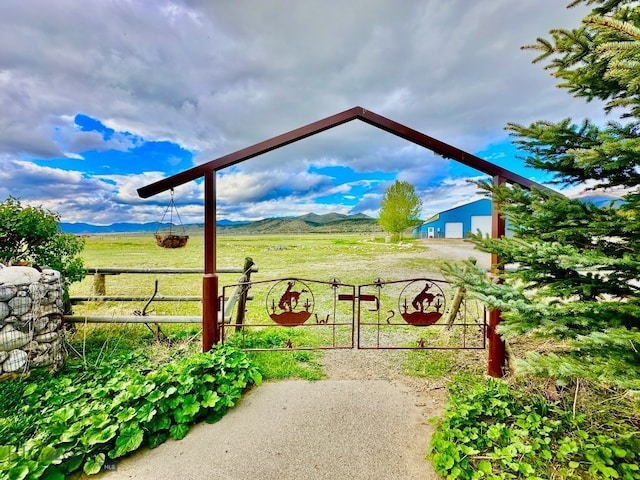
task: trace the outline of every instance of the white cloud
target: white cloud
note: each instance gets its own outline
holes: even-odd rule
[[[84,152],[127,151],[145,141],[169,140],[194,153],[194,163],[205,162],[346,109],[357,104],[472,153],[505,136],[502,129],[509,120],[524,123],[541,118],[556,120],[567,116],[601,118],[598,103],[587,104],[556,88],[555,81],[539,66],[530,65],[532,55],[518,48],[556,27],[576,27],[587,10],[583,7],[567,10],[558,0],[491,0],[483,2],[427,0],[356,0],[345,2],[275,0],[268,2],[181,0],[151,2],[86,0],[80,8],[73,0],[31,0],[20,2],[0,2],[0,112],[0,154],[12,159],[86,159],[68,171],[48,171],[59,185],[69,185],[69,194],[58,188],[41,187],[41,171],[22,163],[23,178],[0,192],[25,194],[58,205],[70,219],[149,218],[152,212],[145,205],[157,206],[167,195],[143,201],[137,197],[136,189],[167,174],[155,166],[152,172],[125,172],[119,175],[94,177]],[[287,207],[319,212],[326,207],[312,200],[336,187],[329,178],[305,171],[312,165],[347,165],[358,172],[396,172],[425,192],[433,181],[450,175],[446,163],[423,149],[356,121],[240,165],[219,177],[220,203],[248,203],[232,211],[254,216],[249,203],[255,200],[265,213],[277,208],[276,198],[287,199]],[[100,120],[116,132],[106,140],[100,133],[80,131],[72,120],[79,112]],[[201,207],[201,184],[186,186],[181,197],[189,216],[195,219]],[[377,192],[371,192],[359,202],[374,212]],[[93,185],[95,193],[73,197],[73,190]],[[33,181],[42,193],[30,193],[24,181]],[[179,165],[174,156],[166,164]]]

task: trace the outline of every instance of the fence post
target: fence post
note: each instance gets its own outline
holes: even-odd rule
[[[106,287],[105,274],[94,274],[93,285],[94,294],[98,296],[102,296],[106,295]]]
[[[248,286],[244,285],[243,284],[241,293],[239,297],[236,314],[236,331],[239,331],[244,322],[247,298],[248,294]],[[244,273],[242,281],[244,283],[250,283],[251,271],[254,263],[251,257],[246,257],[243,269]]]

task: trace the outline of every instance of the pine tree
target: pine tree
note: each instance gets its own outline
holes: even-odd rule
[[[516,264],[517,268],[502,273],[491,282],[477,270],[472,276],[457,269],[456,275],[470,283],[477,296],[504,313],[499,332],[507,339],[524,334],[535,334],[569,341],[562,352],[547,355],[531,352],[524,365],[537,372],[558,378],[585,377],[629,388],[640,389],[640,34],[640,7],[637,2],[628,0],[576,0],[570,6],[582,3],[595,6],[579,28],[571,30],[552,30],[550,39],[539,38],[536,44],[522,47],[542,52],[533,62],[547,62],[545,68],[561,81],[559,85],[580,99],[602,101],[607,115],[618,118],[601,127],[588,119],[576,124],[570,118],[559,122],[537,121],[528,126],[511,123],[506,126],[528,165],[550,172],[558,185],[584,185],[590,189],[623,192],[621,202],[600,207],[545,190],[526,190],[515,186],[480,184],[492,197],[502,214],[507,217],[514,232],[513,238],[473,240],[479,249],[498,254],[503,264]]]

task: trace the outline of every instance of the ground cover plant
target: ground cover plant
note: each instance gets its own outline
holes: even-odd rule
[[[140,351],[134,351],[89,368],[77,362],[68,365],[63,375],[52,376],[44,372],[34,372],[31,376],[0,385],[5,417],[0,422],[0,479],[62,479],[81,468],[87,474],[97,474],[106,462],[117,459],[145,445],[154,448],[169,438],[180,439],[186,435],[191,424],[200,421],[217,421],[239,398],[248,385],[261,382],[261,375],[245,354],[231,347],[218,347],[210,352],[197,354],[158,365],[148,361]]]
[[[448,479],[528,479],[532,480],[561,479],[640,479],[640,444],[638,406],[621,391],[612,391],[593,384],[576,382],[559,393],[552,381],[535,381],[523,377],[511,382],[474,376],[457,375],[449,385],[449,402],[445,416],[432,438],[430,456],[437,472]]]

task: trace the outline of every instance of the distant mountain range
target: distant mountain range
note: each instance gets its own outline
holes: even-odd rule
[[[297,217],[287,217],[271,218],[250,222],[236,222],[228,220],[221,220],[217,222],[217,234],[236,234],[247,235],[295,233],[346,233],[375,232],[382,231],[375,219],[363,214],[348,215],[333,213],[321,215],[311,213]],[[160,231],[165,232],[169,230],[170,224],[159,225],[157,222],[139,223],[122,222],[104,226],[81,223],[59,223],[63,233],[82,234],[144,233]],[[187,234],[196,235],[203,233],[203,224],[189,224],[184,226]],[[181,232],[181,228],[177,227],[177,231]]]

